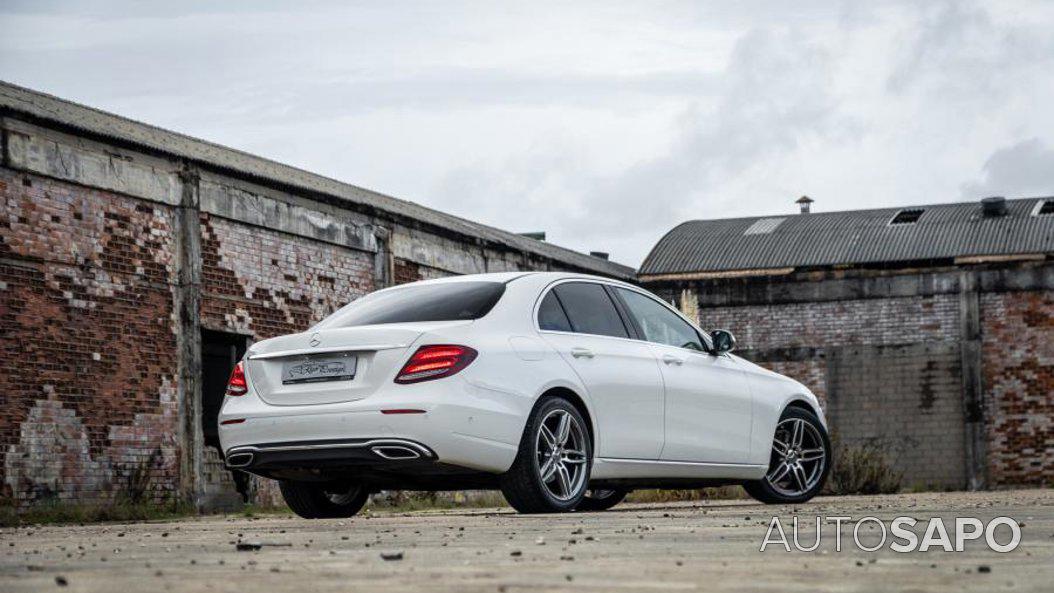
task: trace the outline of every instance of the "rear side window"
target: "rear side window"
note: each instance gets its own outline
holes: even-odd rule
[[[573,331],[567,316],[561,304],[557,299],[555,292],[550,291],[543,300],[539,308],[538,317],[538,322],[540,330],[558,331],[569,332]]]
[[[693,327],[660,303],[648,297],[637,292],[620,288],[616,288],[620,297],[625,303],[631,315],[643,333],[646,341],[694,350],[704,350],[699,335]]]
[[[554,290],[567,315],[573,330],[578,333],[594,334],[617,337],[628,337],[628,333],[611,299],[601,285],[593,283],[573,282],[559,285]]]
[[[474,320],[487,315],[505,292],[505,283],[478,281],[412,285],[382,291],[365,296],[342,308],[318,324],[314,329],[319,329],[384,324],[437,321]]]

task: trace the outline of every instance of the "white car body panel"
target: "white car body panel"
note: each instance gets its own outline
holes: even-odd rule
[[[746,374],[738,363],[728,355],[713,355],[660,344],[650,344],[657,359],[661,361],[666,396],[665,411],[665,445],[661,456],[661,460],[718,463],[750,463],[753,408],[752,394]]]
[[[576,373],[592,403],[592,415],[606,438],[595,447],[594,456],[650,460],[659,459],[663,444],[664,406],[664,385],[655,359],[647,343],[614,337],[545,331],[544,338],[563,358]]]
[[[349,439],[403,439],[427,446],[442,463],[496,475],[507,471],[513,462],[528,418],[538,399],[555,390],[576,395],[591,425],[594,448],[593,479],[646,478],[756,479],[764,476],[776,422],[787,404],[805,405],[824,419],[815,396],[801,384],[733,356],[719,356],[629,339],[538,330],[536,308],[546,288],[558,282],[576,280],[640,289],[614,280],[564,273],[507,273],[446,278],[426,283],[481,281],[508,282],[504,295],[487,315],[474,321],[378,325],[313,331],[256,342],[246,354],[247,394],[226,397],[219,416],[222,451],[261,445]],[[277,374],[287,353],[345,347],[360,357],[354,380],[282,386]],[[413,384],[395,384],[394,378],[413,351],[426,344],[460,344],[477,350],[478,357],[457,375]],[[662,356],[682,356],[684,363],[666,371]],[[576,346],[593,350],[593,359],[570,356]],[[418,409],[421,414],[382,414],[391,409]]]

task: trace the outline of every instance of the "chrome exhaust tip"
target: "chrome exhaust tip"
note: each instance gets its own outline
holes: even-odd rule
[[[254,458],[254,454],[250,452],[241,452],[237,453],[233,453],[227,456],[226,461],[226,465],[230,468],[242,468],[247,467],[253,463]]]
[[[420,453],[408,447],[397,445],[380,445],[370,448],[373,453],[387,460],[405,460],[416,459],[421,457]]]

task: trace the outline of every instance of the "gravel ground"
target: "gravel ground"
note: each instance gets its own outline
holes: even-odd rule
[[[878,590],[951,591],[1054,590],[1054,490],[1013,491],[823,498],[799,507],[768,507],[745,501],[622,505],[605,513],[522,516],[503,509],[363,515],[349,520],[309,521],[283,517],[249,518],[215,516],[170,522],[0,529],[0,591],[235,591],[242,593],[297,591],[506,591],[543,590],[871,591]],[[886,547],[875,553],[860,552],[852,545],[852,525],[843,525],[843,551],[835,551],[834,524],[825,525],[817,552],[787,552],[778,544],[758,552],[774,513],[789,527],[792,513],[811,526],[817,516],[876,516],[887,521],[902,514],[925,520],[942,516],[951,529],[954,516],[1011,517],[1022,525],[1022,544],[1010,554],[989,551],[982,540],[967,543],[965,552],[894,553]],[[872,526],[861,529],[861,538],[877,542],[878,530]],[[811,530],[802,534],[803,546],[814,540]]]

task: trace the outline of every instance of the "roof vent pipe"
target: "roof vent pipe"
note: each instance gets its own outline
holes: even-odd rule
[[[815,201],[806,195],[804,195],[794,202],[800,205],[800,214],[806,214],[810,213],[810,205]]]
[[[609,260],[609,253],[605,252],[595,251],[590,251],[590,255],[597,258],[605,260]]]
[[[1004,216],[1008,213],[1005,198],[1000,196],[990,197],[981,199],[982,211],[984,217],[999,217]]]

